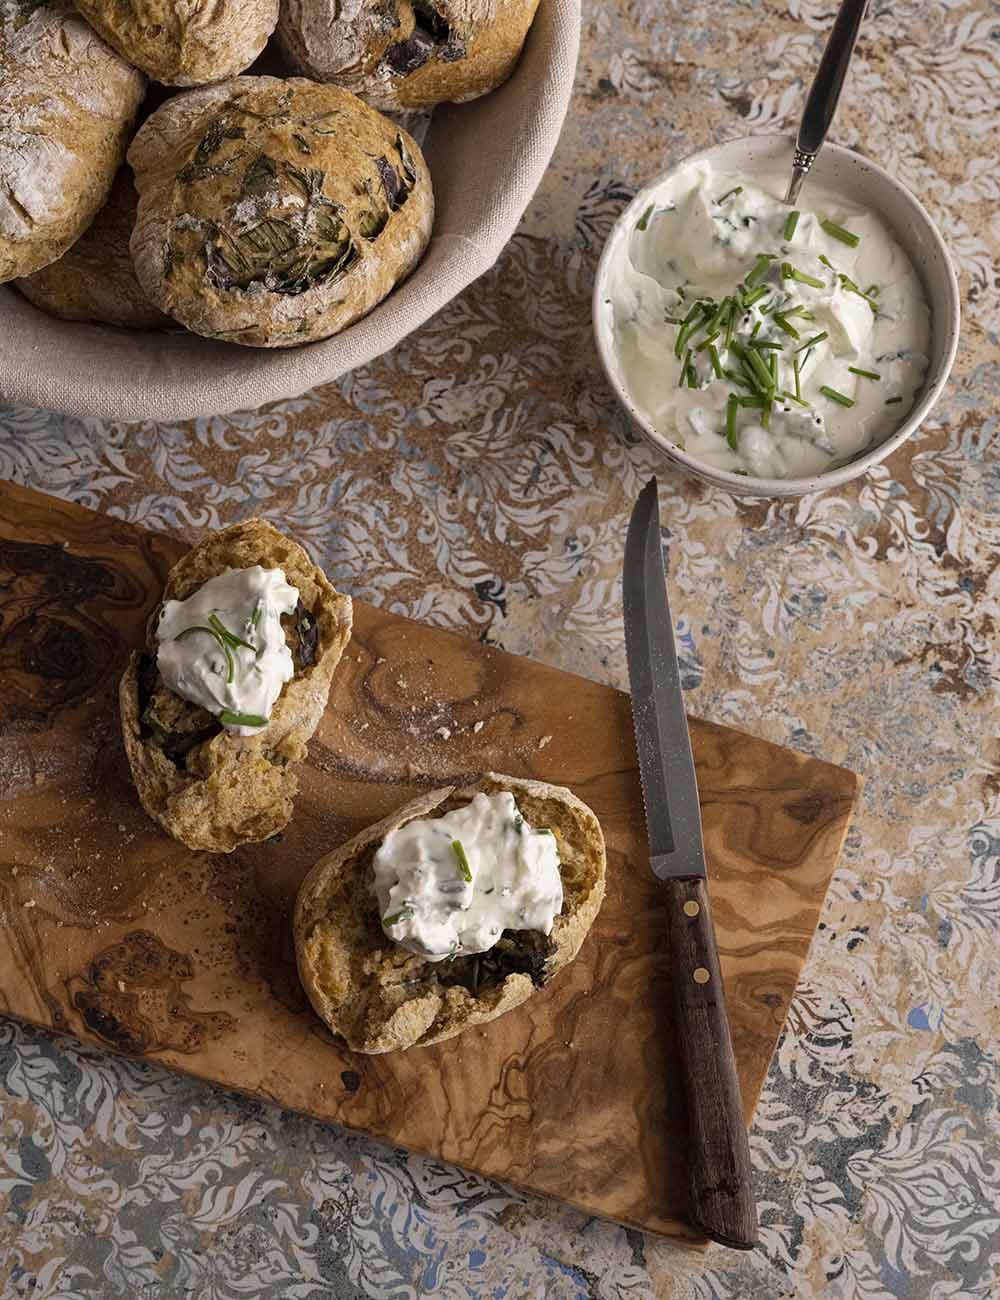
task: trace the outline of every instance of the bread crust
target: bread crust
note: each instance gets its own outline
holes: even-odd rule
[[[564,899],[538,979],[545,983],[574,959],[601,906],[605,891],[606,861],[603,835],[595,814],[568,789],[533,780],[489,773],[461,791],[449,786],[422,795],[318,861],[303,881],[296,902],[292,927],[301,982],[318,1016],[354,1051],[374,1054],[441,1042],[474,1025],[487,1023],[524,1002],[537,988],[531,974],[515,971],[472,990],[459,983],[441,983],[446,963],[430,963],[389,940],[384,934],[373,889],[372,857],[389,832],[417,818],[438,815],[468,802],[477,793],[511,792],[531,825],[552,828],[559,838]]]
[[[284,347],[330,336],[367,313],[416,265],[430,238],[434,210],[430,176],[419,147],[408,134],[343,89],[294,78],[244,77],[174,96],[153,113],[138,132],[127,154],[136,176],[140,204],[130,247],[138,281],[156,306],[198,334],[253,346]]]
[[[185,599],[208,580],[228,570],[255,566],[283,569],[319,628],[314,662],[285,683],[266,727],[252,736],[239,736],[221,728],[177,761],[143,722],[143,653],[134,652],[120,684],[119,703],[125,749],[142,806],[167,832],[191,849],[229,853],[241,844],[266,840],[283,829],[290,819],[298,782],[291,764],[300,761],[326,707],[331,678],[351,634],[351,599],[337,592],[303,549],[262,520],[253,519],[229,526],[200,542],[170,570],[162,600]],[[157,607],[150,621],[145,655],[155,659]],[[156,689],[179,701],[159,680]]]
[[[353,91],[373,106],[388,111],[426,110],[443,101],[464,102],[494,90],[512,73],[538,6],[536,0],[402,0],[283,0],[276,36],[286,57],[297,71],[321,81],[332,81]]]
[[[51,315],[66,320],[97,322],[136,329],[176,328],[176,323],[160,311],[148,300],[136,278],[129,250],[129,242],[136,215],[137,197],[129,167],[123,166],[119,171],[107,201],[88,229],[62,257],[28,277],[14,281],[17,290],[31,303]]]
[[[30,274],[56,260],[83,234],[106,199],[124,155],[128,135],[145,87],[145,77],[104,43],[64,0],[38,5],[28,0],[8,0],[0,6],[0,283]]]
[[[218,81],[235,75],[247,68],[261,53],[278,19],[279,0],[215,0],[208,4],[191,4],[189,0],[143,0],[138,4],[109,0],[77,0],[77,7],[106,42],[153,79],[165,85],[190,86]]]

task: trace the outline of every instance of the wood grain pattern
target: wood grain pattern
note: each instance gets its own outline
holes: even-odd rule
[[[711,1240],[746,1251],[757,1246],[759,1229],[747,1133],[743,1120],[741,1090],[732,1043],[709,893],[705,879],[673,878],[664,881],[678,1068],[688,1108],[689,1140],[690,1218]]]
[[[654,1232],[697,1238],[686,1221],[688,1180],[683,1100],[675,1061],[663,894],[649,872],[627,695],[358,603],[355,637],[337,673],[329,707],[303,766],[296,816],[281,839],[221,856],[191,853],[164,836],[142,813],[129,781],[114,711],[117,679],[182,545],[54,499],[3,484],[0,500],[0,1008],[19,1017],[153,1058],[166,1065],[471,1168]],[[297,883],[328,847],[430,786],[466,781],[488,767],[569,785],[599,813],[608,844],[608,895],[578,960],[520,1010],[443,1046],[378,1057],[358,1057],[338,1047],[305,1003],[294,966],[289,920]],[[692,721],[715,918],[745,1113],[749,1120],[781,1028],[848,822],[859,780],[851,773],[722,727]]]

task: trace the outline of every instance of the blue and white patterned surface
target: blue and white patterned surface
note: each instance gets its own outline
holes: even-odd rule
[[[966,328],[947,397],[914,441],[859,485],[792,503],[748,505],[679,477],[630,436],[598,371],[589,328],[589,291],[603,235],[636,187],[662,164],[712,140],[792,126],[830,18],[830,0],[775,2],[617,0],[587,7],[576,96],[552,170],[499,266],[383,361],[304,398],[264,411],[176,426],[104,426],[21,411],[0,411],[0,475],[157,528],[188,535],[258,512],[297,533],[341,586],[378,602],[619,685],[625,682],[619,575],[626,513],[648,473],[659,472],[690,709],[864,772],[864,798],[759,1106],[752,1136],[763,1232],[755,1253],[686,1251],[280,1111],[0,1019],[0,1296],[71,1297],[531,1300],[991,1300],[1000,1295],[1000,783],[997,760],[1000,501],[996,131],[1000,125],[1000,12],[993,0],[873,0],[835,137],[876,157],[918,192],[940,223],[961,271]]]

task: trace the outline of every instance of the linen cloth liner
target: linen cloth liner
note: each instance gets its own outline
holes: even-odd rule
[[[443,105],[435,110],[424,146],[435,190],[436,216],[430,246],[413,274],[365,318],[328,340],[289,349],[252,349],[186,334],[160,334],[54,320],[37,310],[9,288],[0,288],[0,402],[107,420],[172,422],[244,409],[299,395],[385,353],[492,266],[513,233],[553,154],[572,90],[580,37],[580,0],[542,0],[515,73],[501,89],[465,105]]]

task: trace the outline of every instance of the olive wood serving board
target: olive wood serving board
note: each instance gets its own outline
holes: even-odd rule
[[[141,810],[128,776],[116,715],[116,683],[183,543],[6,483],[0,486],[0,1010],[472,1169],[651,1232],[698,1239],[687,1223],[685,1123],[670,1015],[664,901],[650,875],[628,697],[618,691],[355,602],[355,636],[335,676],[329,706],[302,768],[295,818],[280,840],[221,855],[193,854],[161,833]],[[297,980],[289,920],[297,886],[316,857],[424,789],[473,777],[486,768],[566,784],[597,811],[609,848],[607,898],[578,959],[519,1010],[440,1046],[368,1058],[340,1048],[309,1008]],[[715,724],[691,720],[716,923],[746,1118],[749,1122],[796,985],[856,797],[859,779],[843,769]]]

